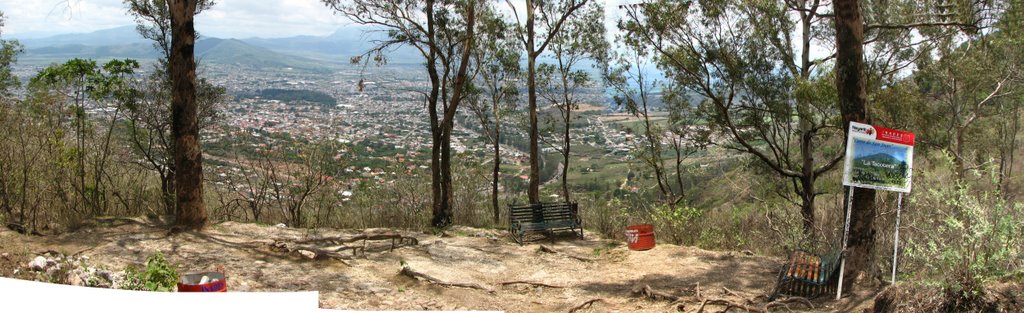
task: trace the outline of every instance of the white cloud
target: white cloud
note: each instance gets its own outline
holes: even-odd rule
[[[196,27],[199,32],[207,36],[231,38],[258,37],[280,37],[300,35],[326,35],[350,23],[343,17],[337,16],[319,0],[261,0],[257,1],[237,0],[219,0],[214,7],[196,17]],[[121,0],[0,0],[0,11],[4,12],[6,20],[3,32],[4,36],[23,37],[35,37],[63,33],[81,33],[134,24],[133,19],[127,13]]]
[[[283,37],[301,35],[327,35],[338,29],[352,24],[347,18],[337,15],[319,0],[217,0],[215,6],[196,17],[196,29],[204,36],[227,38],[266,37]],[[124,8],[123,0],[0,0],[0,11],[4,12],[7,21],[1,33],[6,37],[24,38],[45,36],[63,33],[82,33],[135,24]],[[616,33],[615,22],[619,16],[618,6],[627,0],[605,0],[606,24],[610,33]],[[521,1],[514,1],[520,7]],[[502,0],[499,5],[506,6]]]
[[[59,33],[86,32],[132,24],[132,19],[126,15],[120,0],[38,0],[34,1],[14,0],[0,0],[0,11],[3,11],[6,19],[3,31],[3,35],[22,36],[45,35]]]

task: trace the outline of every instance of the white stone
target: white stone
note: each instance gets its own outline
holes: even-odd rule
[[[47,263],[46,257],[38,256],[28,263],[28,267],[32,270],[36,271],[40,271],[46,267]]]
[[[299,250],[299,253],[306,257],[311,259],[315,259],[316,255],[316,253],[311,251],[303,250]]]
[[[282,228],[286,228],[287,226],[287,225],[283,223],[278,223],[280,224],[275,225],[275,227]]]

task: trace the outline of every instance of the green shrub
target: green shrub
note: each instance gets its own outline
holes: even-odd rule
[[[131,265],[125,271],[125,277],[122,289],[153,291],[171,292],[175,291],[179,277],[177,271],[167,262],[162,253],[158,253],[148,258],[145,271],[140,272]]]
[[[1024,204],[1008,202],[999,190],[982,179],[978,181],[956,180],[947,167],[931,171],[922,171],[917,184],[922,190],[910,197],[910,206],[921,209],[908,212],[913,214],[907,224],[924,231],[910,232],[907,242],[906,255],[911,271],[934,284],[940,284],[951,298],[960,299],[960,302],[969,303],[984,296],[983,283],[992,279],[1011,276],[1020,271],[1024,257],[1024,240],[1021,236],[1024,229]],[[995,172],[982,172],[981,178],[989,177],[995,179]],[[958,181],[952,184],[948,181]]]

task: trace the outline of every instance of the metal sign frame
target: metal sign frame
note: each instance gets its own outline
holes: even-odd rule
[[[846,255],[853,201],[853,194],[856,188],[866,188],[898,192],[891,277],[892,283],[896,282],[897,263],[899,239],[900,216],[904,193],[909,193],[911,188],[912,174],[912,162],[914,139],[913,133],[853,122],[849,124],[847,145],[843,181],[843,185],[848,186],[842,244],[843,257],[840,264],[840,270],[837,289],[836,300],[841,299],[845,269]],[[898,172],[897,168],[890,168],[896,163],[884,162],[890,158],[905,164],[905,174],[903,184],[881,184],[876,181],[872,182],[868,179],[859,179],[853,176],[858,159],[866,159],[879,154],[880,161],[869,160],[861,162],[882,168],[882,172],[889,171]]]

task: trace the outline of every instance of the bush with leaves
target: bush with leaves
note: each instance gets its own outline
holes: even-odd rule
[[[921,171],[916,179],[919,190],[909,198],[908,227],[912,229],[907,240],[906,256],[909,269],[925,282],[942,285],[949,297],[961,299],[966,303],[984,296],[985,281],[1020,274],[1024,267],[1024,237],[1024,205],[1007,201],[996,186],[997,173],[993,170],[984,169],[976,172],[977,180],[956,180],[952,158],[947,156],[936,170]]]
[[[148,258],[145,270],[141,272],[132,266],[129,266],[125,271],[125,275],[124,282],[122,286],[123,289],[134,290],[175,292],[179,276],[174,267],[167,262],[162,253],[158,253]]]

